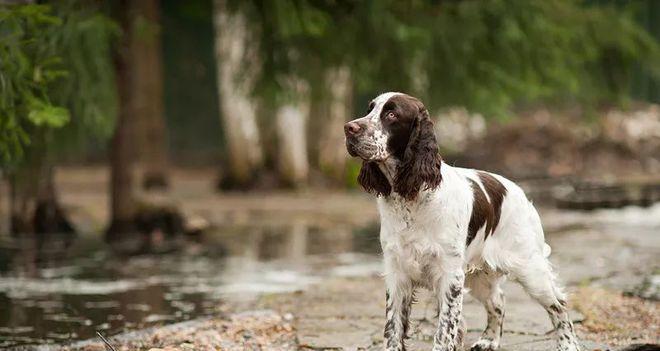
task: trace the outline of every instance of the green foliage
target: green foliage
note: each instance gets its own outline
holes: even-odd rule
[[[161,22],[162,32],[164,80],[164,96],[165,112],[170,133],[168,140],[170,147],[170,155],[176,158],[182,155],[195,155],[195,161],[216,159],[219,145],[224,145],[224,134],[220,132],[222,128],[218,114],[218,96],[216,86],[213,27],[212,19],[213,13],[212,2],[207,0],[166,0],[161,2],[162,8],[162,17]],[[191,123],[191,116],[195,116],[195,122]],[[186,157],[185,161],[192,161],[192,157]]]
[[[75,147],[85,142],[98,139],[105,140],[111,135],[118,106],[116,92],[113,60],[114,50],[113,43],[120,33],[120,29],[111,19],[104,15],[94,3],[81,0],[53,1],[53,11],[62,21],[62,26],[54,35],[59,47],[58,53],[68,74],[67,79],[60,80],[55,88],[51,91],[53,100],[66,107],[73,117],[67,127],[56,131],[54,145]]]
[[[46,104],[41,100],[36,99],[28,102],[28,113],[27,118],[34,126],[41,127],[60,128],[69,122],[70,118],[68,110],[62,107],[55,106],[48,104]]]
[[[87,131],[102,131],[110,129],[115,103],[111,56],[111,38],[117,31],[114,25],[95,10],[72,1],[56,2],[56,7],[42,4],[0,6],[0,159],[4,165],[20,161],[33,136],[40,137],[47,135],[46,131],[57,129],[68,129],[72,126],[81,126]]]
[[[46,127],[61,127],[61,106],[53,105],[48,94],[48,86],[65,74],[60,65],[60,61],[55,54],[56,44],[51,36],[56,28],[61,25],[61,20],[51,15],[49,6],[39,5],[0,7],[0,82],[2,90],[0,92],[0,156],[6,161],[22,156],[23,146],[29,143],[29,133],[37,124]]]
[[[358,186],[357,179],[359,175],[362,163],[352,158],[348,160],[346,167],[346,171],[344,184],[349,188],[357,188]]]
[[[288,77],[296,77],[322,89],[325,84],[319,74],[325,67],[350,66],[359,93],[374,94],[389,90],[407,91],[424,98],[432,108],[460,105],[489,116],[506,116],[511,109],[522,104],[536,103],[577,102],[588,106],[605,102],[623,104],[629,95],[631,73],[636,64],[657,75],[660,63],[660,45],[635,21],[633,8],[607,5],[588,5],[572,0],[491,0],[487,1],[377,0],[354,1],[348,0],[294,0],[268,1],[255,0],[248,2],[234,0],[232,8],[247,15],[259,40],[262,62],[246,61],[248,65],[259,65],[261,74],[255,87],[255,95],[275,100],[289,93],[285,83]]]

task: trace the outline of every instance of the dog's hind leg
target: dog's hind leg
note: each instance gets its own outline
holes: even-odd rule
[[[480,271],[469,274],[466,278],[466,287],[470,289],[470,294],[483,304],[487,313],[487,325],[479,340],[472,345],[471,351],[480,351],[484,350],[493,351],[499,347],[503,331],[504,309],[504,295],[499,285],[505,280],[505,277],[501,274],[488,270],[489,271]]]
[[[555,276],[547,259],[539,254],[538,256],[531,259],[526,264],[513,268],[510,272],[513,278],[519,282],[530,296],[542,305],[549,315],[555,329],[558,351],[580,351],[580,346],[578,340],[575,334],[573,326],[568,314],[566,304],[566,297],[561,288],[556,281]]]

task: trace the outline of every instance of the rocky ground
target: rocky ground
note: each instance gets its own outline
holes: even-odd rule
[[[660,266],[657,258],[660,247],[660,238],[657,234],[660,206],[649,209],[606,210],[586,214],[544,210],[548,240],[553,248],[552,260],[570,292],[571,315],[585,350],[617,350],[633,344],[658,344],[660,332],[660,307],[656,287],[650,289],[641,284],[657,278]],[[182,323],[174,326],[121,336],[110,340],[116,350],[140,349],[147,350],[299,350],[381,350],[384,303],[382,280],[378,275],[333,277],[300,292],[266,295],[246,305],[234,306],[236,310],[254,310],[260,312],[228,312],[228,316]],[[554,349],[550,323],[543,309],[531,300],[516,283],[509,282],[505,285],[506,301],[506,318],[502,349],[512,351],[541,351]],[[434,306],[428,294],[422,293],[413,310],[409,345],[412,350],[430,350],[434,330]],[[479,303],[468,296],[464,308],[468,329],[466,345],[476,341],[485,323],[485,313]],[[73,349],[102,350],[104,346],[99,340]],[[628,295],[641,289],[647,290],[646,299]]]
[[[282,294],[263,297],[254,308],[269,307],[273,309],[233,314],[224,318],[201,319],[122,335],[110,339],[109,343],[116,350],[170,350],[380,350],[384,307],[381,278],[377,277],[334,278],[307,291],[290,294]],[[583,287],[572,289],[572,316],[585,350],[614,350],[632,344],[658,343],[660,319],[658,303],[622,295],[608,290]],[[507,301],[507,314],[502,350],[534,351],[555,350],[551,329],[544,311],[538,306],[516,285],[511,284],[506,287]],[[427,294],[423,294],[413,311],[409,344],[411,350],[429,350],[436,327],[434,321],[435,307]],[[472,298],[467,298],[464,308],[468,329],[466,344],[474,342],[478,337],[486,320],[481,305]],[[106,345],[100,340],[81,343],[63,350],[99,351],[106,350]]]
[[[571,295],[570,304],[577,331],[587,350],[617,350],[630,344],[660,343],[660,303],[658,299],[658,282],[660,274],[660,204],[648,209],[632,208],[586,212],[541,210],[547,238],[553,249],[551,259]],[[100,338],[65,346],[65,350],[318,350],[381,350],[384,307],[383,279],[377,275],[349,275],[329,278],[302,291],[263,295],[256,300],[228,305],[228,309],[220,315],[111,337],[106,345]],[[173,190],[173,196],[184,211],[205,217],[212,223],[250,221],[255,219],[289,221],[293,215],[313,218],[316,212],[357,223],[373,220],[375,213],[372,200],[361,195],[301,193],[297,195],[285,194],[230,194],[208,197],[207,174],[199,177],[190,176],[182,177],[185,191]],[[544,311],[514,283],[508,282],[505,288],[507,299],[505,327],[502,349],[510,351],[536,350],[554,350],[549,321]],[[97,223],[102,223],[107,211],[105,194],[90,182],[88,191],[64,192],[64,200],[78,224],[87,230],[95,230]],[[421,293],[419,302],[413,309],[410,350],[429,350],[434,332],[434,307],[427,295]],[[468,327],[466,346],[475,341],[485,324],[485,314],[482,307],[469,296],[465,301],[464,311]],[[85,179],[76,179],[76,172],[67,174],[61,182],[63,186],[85,187]],[[63,348],[44,346],[36,349],[50,350]]]
[[[296,334],[292,322],[292,315],[283,317],[272,311],[255,311],[234,314],[225,318],[204,318],[120,335],[107,339],[100,336],[98,340],[84,341],[59,349],[64,350],[95,351],[120,350],[126,351],[131,350],[169,351],[184,350],[280,350],[297,350]],[[55,349],[49,346],[42,349]]]

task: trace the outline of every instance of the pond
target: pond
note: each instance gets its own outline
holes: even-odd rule
[[[168,240],[155,234],[153,242],[162,242],[137,255],[132,251],[111,249],[98,232],[83,233],[76,236],[50,236],[41,240],[20,240],[0,235],[0,349],[23,345],[62,344],[77,340],[96,338],[97,331],[107,336],[151,326],[172,323],[209,315],[221,315],[231,309],[240,310],[264,294],[298,291],[333,276],[362,276],[380,274],[381,268],[378,226],[373,215],[359,215],[367,220],[353,221],[346,212],[359,211],[345,205],[349,209],[336,216],[306,213],[294,216],[284,214],[265,218],[264,212],[218,218],[213,223],[235,223],[230,225],[215,227],[201,236],[191,236]],[[656,277],[660,269],[660,204],[648,208],[629,207],[621,209],[584,212],[541,208],[546,237],[553,250],[551,258],[562,280],[570,287],[590,283],[625,292],[648,276]]]
[[[107,336],[130,330],[224,312],[224,306],[233,302],[253,299],[261,294],[296,291],[327,276],[373,274],[380,272],[378,229],[377,223],[360,226],[338,223],[321,227],[295,220],[285,225],[236,225],[214,229],[201,237],[179,239],[175,244],[176,248],[157,253],[128,254],[109,249],[99,233],[86,233],[75,236],[52,236],[38,240],[20,240],[0,235],[0,348],[31,344],[62,343],[95,337],[97,330]]]

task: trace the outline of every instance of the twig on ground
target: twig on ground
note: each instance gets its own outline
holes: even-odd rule
[[[116,350],[109,342],[101,333],[97,331],[96,334],[100,337],[104,344],[106,348],[106,350],[111,351],[116,351]]]

